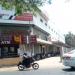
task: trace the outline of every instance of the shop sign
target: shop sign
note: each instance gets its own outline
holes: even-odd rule
[[[17,43],[21,43],[22,39],[21,41],[21,35],[14,35],[14,42]]]
[[[24,44],[27,44],[27,36],[23,36],[23,40],[22,38]]]
[[[37,43],[36,36],[37,35],[32,35],[28,36],[23,36],[23,43],[30,44],[36,44]]]
[[[32,44],[36,44],[37,42],[36,35],[31,35],[29,38],[29,43]]]
[[[1,41],[1,44],[10,44],[12,42],[8,41]]]
[[[11,36],[7,35],[9,36],[3,35],[1,36],[0,37],[0,44],[11,44]]]

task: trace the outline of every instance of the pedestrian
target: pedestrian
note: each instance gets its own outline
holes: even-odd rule
[[[64,52],[62,47],[62,49],[60,51],[60,62],[62,62]]]
[[[24,50],[22,48],[18,48],[18,54],[20,58],[20,60],[21,62],[23,58]]]

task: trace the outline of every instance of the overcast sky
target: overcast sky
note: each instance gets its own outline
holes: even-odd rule
[[[54,23],[55,28],[60,29],[58,30],[62,30],[60,31],[64,34],[70,31],[75,34],[75,0],[52,0],[52,4],[50,5],[45,5],[43,9],[44,10],[48,13],[50,20],[50,21]]]
[[[54,25],[55,28],[59,30],[64,34],[70,31],[75,34],[75,0],[52,0],[52,4],[50,5],[46,4],[43,8],[42,6],[43,11],[46,10],[44,11],[48,13],[47,14],[50,20],[50,26],[51,24]],[[1,9],[0,12],[1,14]]]

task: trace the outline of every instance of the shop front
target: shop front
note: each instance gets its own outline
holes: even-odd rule
[[[7,58],[18,57],[17,50],[17,48],[20,46],[17,44],[3,44],[5,45],[0,45],[0,58]]]
[[[5,65],[13,65],[18,63],[19,61],[18,53],[17,49],[18,49],[20,44],[26,44],[26,40],[27,42],[26,38],[27,34],[28,36],[30,32],[29,33],[29,29],[26,29],[30,27],[27,27],[23,28],[25,27],[20,27],[16,26],[18,27],[14,26],[16,27],[12,26],[5,26],[7,27],[3,26],[0,26],[0,66]]]

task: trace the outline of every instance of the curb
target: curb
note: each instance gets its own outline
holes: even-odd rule
[[[13,71],[17,71],[18,70],[17,66],[9,66],[5,67],[1,67],[0,69],[0,72],[7,71],[5,72],[9,71],[9,72]]]

